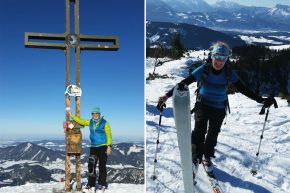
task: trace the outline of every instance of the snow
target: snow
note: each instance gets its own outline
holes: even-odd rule
[[[117,164],[119,165],[107,165],[107,168],[119,169],[130,168],[137,168],[131,165],[129,165],[123,164],[125,165],[121,164]],[[140,169],[142,169],[141,167]]]
[[[48,142],[44,145],[49,146],[55,146],[56,144],[52,142]]]
[[[154,35],[149,38],[149,39],[151,43],[153,43],[157,41],[160,37],[159,35]]]
[[[166,12],[169,16],[172,16],[174,14],[170,11]]]
[[[177,33],[179,31],[177,29],[173,28],[169,28],[169,32],[172,34],[173,33]]]
[[[278,50],[289,49],[290,47],[290,45],[283,45],[279,46],[270,46],[267,48],[274,50]]]
[[[290,13],[282,9],[276,8],[277,7],[273,8],[269,11],[270,16],[271,15],[280,15],[286,17],[290,15]]]
[[[198,19],[195,19],[198,21],[204,24],[206,24],[206,22],[202,20]]]
[[[289,192],[290,186],[290,109],[286,100],[276,98],[279,108],[275,109],[271,107],[261,146],[258,165],[258,175],[252,176],[250,172],[255,163],[257,151],[264,121],[266,115],[259,115],[261,105],[241,94],[228,95],[232,112],[225,119],[226,124],[222,126],[217,145],[216,157],[213,161],[215,166],[214,172],[218,179],[224,193],[242,192],[243,193],[280,193]],[[154,158],[157,135],[157,129],[159,118],[159,112],[155,107],[159,96],[163,95],[178,82],[188,75],[188,70],[185,65],[187,60],[197,60],[197,57],[203,57],[203,52],[195,52],[191,54],[191,58],[184,57],[178,60],[167,62],[156,68],[156,73],[165,74],[174,78],[164,79],[157,79],[146,82],[146,133],[147,139],[146,152],[147,156],[146,169],[146,189],[148,193],[162,192],[163,193],[183,193],[183,185],[180,158],[177,140],[177,135],[174,126],[171,97],[167,102],[167,107],[164,111],[160,131],[159,147],[157,157],[157,166],[156,170],[157,178],[154,182],[151,178],[153,174]],[[197,183],[196,188],[197,193],[211,192],[209,183],[202,168],[200,166],[196,179]],[[191,93],[191,105],[193,105],[195,100],[194,91],[196,87],[195,82],[189,86]],[[151,72],[152,62],[155,62],[147,57],[146,70]],[[194,128],[194,120],[192,117],[192,128]]]
[[[65,163],[65,161],[63,160],[58,160],[56,161],[51,162],[53,163],[46,164],[42,164],[38,163],[38,165],[42,165],[44,167],[49,170],[56,169],[64,169]],[[131,165],[121,164],[117,164],[119,165],[107,165],[107,168],[119,169],[130,168],[137,168]],[[52,178],[58,181],[65,176],[63,175],[65,174],[52,174]],[[81,164],[81,171],[87,171],[88,163],[86,162],[83,164]],[[71,168],[76,168],[75,167],[75,164],[71,163]],[[74,171],[73,169],[71,170]],[[140,169],[142,169],[141,167]]]
[[[119,150],[119,152],[124,155],[125,155],[125,154],[124,150]]]
[[[41,153],[41,150],[39,150],[31,159],[31,160],[35,160],[33,159],[38,156],[39,153]]]
[[[24,150],[24,152],[28,150],[32,145],[31,143],[27,143],[27,145]]]
[[[142,152],[140,151],[144,148],[137,147],[136,145],[132,145],[134,146],[130,147],[127,153],[127,155],[129,155],[134,152],[135,153]]]
[[[65,164],[65,160],[58,159],[55,161],[53,161],[50,163],[47,162],[47,163],[40,164],[39,162],[39,164],[49,170],[56,169],[64,169]],[[82,166],[85,164],[81,164],[81,168],[85,167],[86,166]],[[72,167],[74,167],[74,165],[75,164],[71,163]]]
[[[187,14],[183,13],[177,13],[177,16],[182,17],[184,19],[188,19],[189,18]]]
[[[209,15],[205,13],[204,14],[205,16],[208,21],[210,20]]]
[[[217,19],[216,22],[227,22],[229,20],[225,19],[226,20],[221,19]]]
[[[21,160],[19,161],[1,161],[0,164],[1,164],[0,167],[5,169],[6,168],[10,167],[17,164],[25,164],[34,165],[40,163],[36,161],[26,160]]]
[[[194,51],[190,50],[187,52],[189,56],[189,59],[195,59],[200,60],[198,59],[202,60],[207,58],[210,51],[208,50],[200,50]]]
[[[64,182],[54,182],[52,183],[28,183],[24,185],[20,186],[8,187],[4,187],[0,188],[0,193],[47,193],[51,193],[54,187],[57,191],[64,188]],[[109,185],[108,189],[104,192],[109,193],[117,193],[115,192],[121,193],[125,193],[132,192],[133,189],[135,193],[143,193],[144,191],[144,185],[126,184],[119,184],[113,183],[115,184],[109,184]],[[80,192],[75,192],[78,193],[82,193]]]
[[[259,38],[253,36],[239,35],[241,39],[245,41],[247,44],[251,44],[256,42],[257,43],[268,43],[275,44],[279,45],[283,43],[272,40],[267,39],[263,37],[259,37]]]
[[[124,150],[118,149],[120,148],[115,147],[114,149],[118,150],[121,154],[125,155],[125,154]]]
[[[17,141],[8,139],[2,137],[1,139],[0,137],[0,148],[4,148],[8,146],[15,146],[15,142]]]
[[[271,37],[276,38],[282,40],[290,41],[290,37],[286,36],[268,36]]]
[[[36,165],[42,166],[43,167],[49,170],[56,169],[64,169],[65,163],[65,161],[64,160],[56,159],[58,160],[51,162],[53,163],[41,163],[37,161],[27,160],[14,161],[10,161],[6,160],[7,161],[1,161],[0,164],[1,164],[0,167],[4,169],[3,172],[10,172],[6,168],[10,167],[14,165],[23,164],[27,164],[31,166]],[[65,175],[59,174],[52,174],[52,178],[58,181],[60,178],[64,176]],[[81,164],[82,171],[86,171],[87,169],[87,163],[85,164]],[[71,164],[71,167],[75,167],[74,164]]]

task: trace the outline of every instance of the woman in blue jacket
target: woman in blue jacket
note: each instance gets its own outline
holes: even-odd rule
[[[107,173],[106,168],[107,156],[111,154],[112,136],[110,126],[108,122],[104,118],[99,115],[101,115],[100,108],[96,107],[91,111],[92,117],[90,120],[82,119],[76,116],[73,116],[70,112],[70,117],[75,121],[81,125],[89,126],[90,132],[90,138],[91,142],[90,153],[88,164],[88,182],[83,192],[86,193],[90,193],[95,192],[96,178],[96,171],[95,171],[98,160],[99,162],[99,170],[98,185],[97,189],[98,193],[101,193],[105,191]]]
[[[196,69],[186,78],[179,83],[188,85],[196,81],[199,81],[199,85],[197,96],[197,100],[194,111],[195,127],[192,133],[192,155],[194,164],[200,163],[204,156],[204,163],[208,172],[212,172],[213,166],[210,158],[214,156],[215,147],[217,143],[217,139],[221,126],[226,114],[226,110],[228,102],[227,97],[227,84],[230,82],[243,94],[259,103],[263,103],[270,107],[273,103],[272,98],[263,98],[255,94],[242,83],[235,71],[231,71],[229,75],[226,61],[227,61],[231,53],[230,47],[225,42],[217,42],[212,45],[210,56],[206,64],[202,65]],[[158,105],[163,105],[169,97],[173,96],[173,88],[168,92],[159,98]]]

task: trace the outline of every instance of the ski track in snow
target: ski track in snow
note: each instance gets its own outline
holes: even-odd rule
[[[266,115],[259,115],[261,105],[250,99],[238,93],[239,94],[229,95],[231,113],[225,119],[226,124],[222,126],[218,141],[216,148],[216,157],[213,161],[216,166],[214,170],[224,193],[280,193],[289,192],[290,186],[290,111],[288,103],[280,98],[276,98],[279,108],[275,109],[271,107],[265,129],[259,156],[259,167],[257,176],[251,176],[250,170],[254,165],[264,121]],[[162,96],[178,82],[188,75],[187,65],[186,64],[188,60],[194,60],[198,57],[203,58],[203,51],[197,52],[190,52],[189,57],[178,60],[167,62],[161,66],[157,67],[155,72],[161,75],[166,74],[172,78],[166,79],[146,80],[146,129],[147,141],[146,150],[147,154],[146,163],[146,190],[150,193],[183,193],[183,185],[178,145],[177,140],[177,135],[174,125],[172,102],[171,97],[167,102],[167,108],[163,111],[162,123],[160,130],[160,140],[157,158],[158,161],[156,170],[157,178],[154,182],[151,178],[153,174],[154,157],[157,135],[157,130],[159,119],[159,112],[155,107],[157,103],[158,97]],[[203,193],[212,192],[208,181],[203,170],[200,165],[196,180],[197,181],[196,190],[197,193]],[[151,58],[147,58],[146,67],[146,76],[153,71],[155,59]],[[194,92],[196,88],[196,82],[189,86],[191,93],[191,108],[195,100]],[[194,120],[192,115],[192,128],[194,128]]]
[[[64,183],[59,182],[56,182],[52,183],[38,183],[40,184],[34,183],[28,183],[24,185],[20,186],[4,187],[0,188],[0,193],[52,193],[53,188],[60,190],[64,188]],[[109,184],[109,188],[105,190],[105,193],[143,193],[144,191],[144,185],[126,184],[119,184],[113,183],[115,184]],[[81,191],[74,191],[74,193],[81,193]]]

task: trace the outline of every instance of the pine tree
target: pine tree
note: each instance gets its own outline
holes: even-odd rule
[[[182,44],[181,45],[180,34],[178,33],[176,33],[173,37],[171,42],[173,58],[177,58],[175,59],[182,57],[183,55],[184,50]]]

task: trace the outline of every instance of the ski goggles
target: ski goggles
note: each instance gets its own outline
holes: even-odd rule
[[[216,53],[213,53],[212,56],[212,58],[225,61],[225,59],[226,61],[228,57],[229,56],[220,54]]]
[[[98,112],[93,112],[91,113],[92,115],[97,114],[101,114]]]

